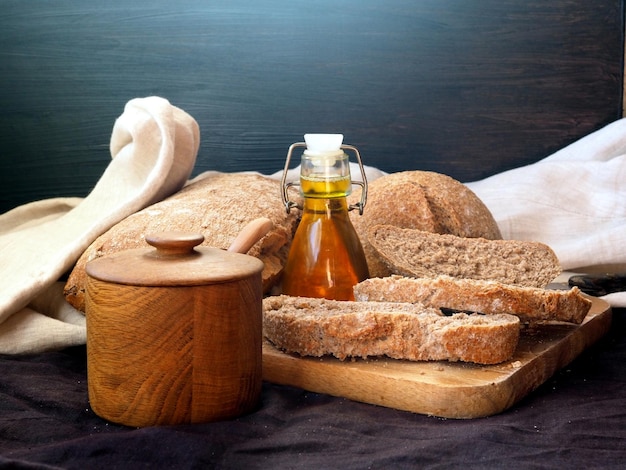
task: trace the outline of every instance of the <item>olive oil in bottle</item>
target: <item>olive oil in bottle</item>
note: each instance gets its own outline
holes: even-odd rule
[[[352,184],[348,157],[341,148],[343,136],[339,134],[306,134],[305,139],[307,148],[302,155],[300,181],[300,188],[303,198],[302,217],[293,240],[287,262],[283,272],[282,291],[286,295],[323,298],[338,300],[354,300],[352,287],[369,276],[363,248],[349,217],[347,197],[351,191]]]

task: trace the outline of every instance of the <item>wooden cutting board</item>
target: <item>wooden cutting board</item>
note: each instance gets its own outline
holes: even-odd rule
[[[592,297],[593,305],[582,325],[555,323],[523,329],[516,352],[510,361],[492,367],[466,363],[432,362],[415,362],[378,358],[340,361],[332,357],[306,358],[281,352],[265,341],[263,347],[263,377],[267,381],[279,384],[295,386],[309,391],[333,395],[367,403],[418,413],[448,418],[476,418],[501,413],[543,383],[606,333],[610,329],[612,311],[608,303]]]

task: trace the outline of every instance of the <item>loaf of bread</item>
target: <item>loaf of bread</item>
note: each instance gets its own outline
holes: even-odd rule
[[[368,236],[369,241],[380,257],[386,264],[392,273],[410,277],[423,277],[432,278],[442,275],[467,279],[492,280],[507,284],[534,287],[545,287],[562,272],[558,259],[552,249],[543,243],[527,241],[503,240],[489,240],[482,238],[469,238],[446,234],[438,234],[412,229],[404,229],[389,225],[378,225],[370,228]]]
[[[260,217],[269,218],[273,223],[273,229],[251,248],[247,254],[261,258],[265,266],[262,275],[265,292],[269,292],[278,279],[287,257],[290,244],[297,225],[298,216],[297,211],[287,214],[282,203],[279,181],[251,173],[225,173],[211,172],[202,175],[174,195],[126,218],[94,241],[82,255],[71,272],[65,287],[65,297],[75,308],[84,311],[84,303],[86,279],[85,266],[89,260],[123,250],[141,247],[149,248],[145,241],[145,234],[172,231],[197,232],[206,236],[202,245],[227,249],[241,230],[251,221]]]
[[[362,242],[371,277],[382,277],[392,274],[368,241],[368,229],[375,225],[392,225],[397,227],[416,229],[435,233],[452,234],[461,237],[480,237],[488,239],[498,239],[502,238],[498,227],[490,211],[474,193],[463,184],[448,176],[434,172],[416,170],[388,174],[369,183],[368,187],[367,202],[363,215],[358,215],[357,210],[350,213],[352,222]],[[351,203],[357,202],[361,196],[360,188],[350,196]]]
[[[415,302],[431,307],[463,311],[480,312],[484,314],[493,314],[506,313],[515,315],[525,322],[550,321],[559,321],[580,324],[590,310],[592,302],[575,287],[568,290],[549,290],[540,288],[516,286],[492,281],[453,278],[448,276],[439,276],[435,278],[411,278],[394,275],[386,278],[372,278],[361,282],[354,287],[355,300],[367,302]]]
[[[511,358],[518,344],[520,331],[519,317],[504,314],[494,315],[469,315],[462,312],[447,317],[437,309],[409,303],[337,301],[286,296],[268,296],[263,302],[263,325],[265,337],[279,349],[304,356],[320,356],[331,355],[341,359],[380,356],[415,361],[440,360],[472,362],[482,364],[496,364]]]

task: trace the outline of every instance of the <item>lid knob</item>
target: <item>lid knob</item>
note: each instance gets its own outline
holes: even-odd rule
[[[163,232],[156,234],[147,234],[145,238],[147,243],[156,248],[156,251],[151,254],[157,257],[166,257],[191,255],[195,253],[194,247],[198,246],[203,242],[205,238],[202,234],[183,232],[169,231],[171,232]]]

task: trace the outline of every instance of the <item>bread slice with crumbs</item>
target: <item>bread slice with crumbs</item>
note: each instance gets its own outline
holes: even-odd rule
[[[559,321],[580,324],[590,310],[592,302],[575,287],[568,290],[551,290],[539,288],[515,286],[492,281],[453,278],[448,276],[440,276],[433,278],[412,278],[395,275],[384,278],[370,278],[355,285],[353,289],[356,301],[416,302],[426,306],[490,314],[507,313],[517,315],[523,322],[550,321]]]
[[[379,356],[416,361],[438,360],[471,362],[482,364],[496,364],[510,359],[518,345],[520,330],[519,317],[504,314],[486,315],[459,313],[449,316],[444,316],[440,310],[412,303],[337,301],[280,295],[267,297],[263,301],[263,327],[265,337],[279,349],[304,356],[320,356],[331,355],[341,360]]]
[[[509,240],[490,240],[482,238],[469,238],[446,234],[437,234],[414,229],[405,229],[389,225],[379,225],[369,228],[368,240],[393,273],[410,277],[436,277],[440,275],[469,279],[492,280],[508,284],[532,287],[545,287],[561,273],[561,267],[557,257],[550,247],[540,242]]]
[[[423,230],[428,232],[452,234],[461,237],[482,237],[488,239],[502,239],[499,228],[490,211],[480,199],[465,185],[447,175],[429,171],[409,170],[388,174],[368,183],[366,208],[361,216],[357,211],[350,211],[351,220],[362,243],[371,276],[382,277],[391,274],[388,268],[380,259],[368,240],[368,229],[375,225],[393,225],[399,227]],[[357,203],[361,197],[362,188],[357,188],[350,197],[350,203]]]

